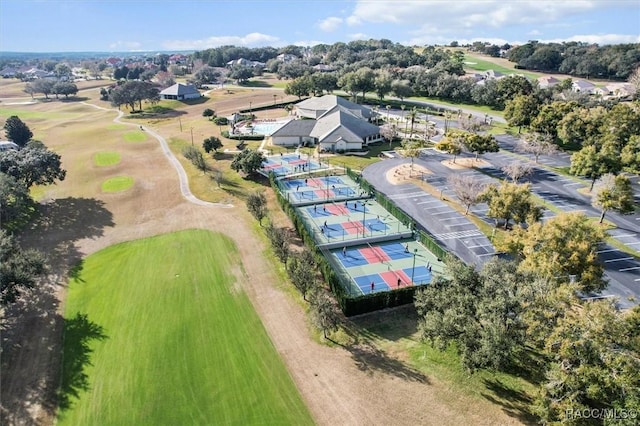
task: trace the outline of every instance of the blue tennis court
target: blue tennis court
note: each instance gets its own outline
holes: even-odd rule
[[[431,282],[432,278],[432,273],[424,266],[417,266],[414,268],[408,268],[402,269],[410,278],[413,270],[413,281],[415,285],[427,284]]]

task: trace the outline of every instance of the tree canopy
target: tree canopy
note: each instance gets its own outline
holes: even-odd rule
[[[15,143],[20,147],[24,147],[27,143],[33,136],[33,134],[29,128],[19,117],[14,115],[9,117],[6,121],[4,125],[5,134],[7,139]]]
[[[233,160],[231,164],[231,169],[237,171],[241,171],[247,175],[251,175],[257,172],[262,166],[262,164],[265,160],[264,154],[256,150],[246,149],[235,155]]]
[[[52,184],[57,180],[63,181],[67,173],[62,167],[60,155],[47,149],[45,145],[37,141],[31,141],[22,149],[18,151],[11,150],[0,152],[0,172],[4,173],[12,177],[26,188],[30,188],[33,184],[40,185]]]
[[[604,269],[598,258],[597,250],[600,244],[604,242],[605,236],[604,231],[592,223],[588,217],[581,213],[563,213],[549,219],[543,223],[539,222],[531,224],[527,229],[519,229],[506,236],[499,248],[521,259],[520,267],[524,270],[535,272],[539,275],[560,281],[574,280],[583,292],[599,291],[605,288],[607,284],[603,277]]]

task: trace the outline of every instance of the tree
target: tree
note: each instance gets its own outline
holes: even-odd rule
[[[145,100],[151,102],[155,102],[159,100],[159,90],[150,82],[136,81],[127,81],[111,91],[110,95],[112,104],[118,107],[122,105],[128,105],[133,112],[137,104],[140,110],[142,110],[142,101]]]
[[[262,226],[261,221],[268,214],[267,200],[264,192],[256,192],[248,194],[246,202],[247,208],[250,213],[259,221],[260,226]]]
[[[287,265],[287,270],[290,278],[293,284],[300,292],[305,300],[308,293],[317,289],[316,264],[311,251],[305,248],[301,251],[290,256]]]
[[[193,146],[188,146],[183,149],[182,153],[197,169],[201,171],[205,174],[210,170],[210,168],[205,159],[201,151]]]
[[[471,133],[466,135],[463,142],[469,151],[475,153],[475,160],[479,160],[479,156],[487,152],[499,152],[499,147],[496,140],[493,135],[488,134],[486,135],[480,135]]]
[[[546,351],[552,362],[547,373],[547,382],[543,384],[534,404],[537,413],[546,424],[571,421],[567,416],[571,413],[576,425],[584,420],[578,413],[607,410],[616,410],[619,415],[619,420],[613,420],[610,424],[631,425],[637,424],[637,418],[628,414],[640,411],[640,400],[638,392],[640,386],[640,310],[637,306],[628,313],[619,312],[609,301],[593,301],[571,308],[547,337]],[[609,424],[606,419],[603,424]]]
[[[203,148],[207,154],[213,151],[217,153],[217,150],[223,147],[223,145],[221,141],[218,137],[214,136],[212,136],[203,140]]]
[[[57,78],[60,79],[64,80],[68,79],[72,75],[72,71],[70,67],[66,64],[62,63],[58,63],[55,67],[54,72]]]
[[[467,215],[470,209],[470,207],[480,202],[482,198],[482,194],[485,189],[485,185],[473,176],[467,175],[451,174],[447,179],[448,184],[449,184],[457,197],[466,208],[464,215]]]
[[[558,125],[564,116],[578,108],[579,106],[577,102],[555,101],[541,106],[536,116],[529,125],[531,130],[540,134],[548,135],[551,143],[557,143],[558,135]]]
[[[391,93],[402,101],[406,98],[412,96],[414,92],[408,80],[393,80],[391,87]]]
[[[35,92],[44,94],[46,99],[48,99],[48,95],[52,93],[55,82],[49,79],[37,79],[32,82],[32,87]]]
[[[379,99],[383,100],[386,95],[391,92],[392,88],[391,89],[392,83],[392,78],[391,74],[387,71],[380,71],[376,76],[374,80],[375,91]]]
[[[503,171],[505,175],[511,178],[512,182],[518,184],[519,179],[532,173],[533,169],[531,165],[532,164],[515,161],[502,167],[502,171]]]
[[[398,136],[398,132],[397,128],[395,124],[391,125],[392,124],[386,124],[380,127],[380,133],[385,139],[389,141],[389,146],[390,148],[392,143]]]
[[[221,75],[220,71],[219,71],[212,67],[207,65],[204,65],[196,71],[193,75],[193,81],[197,88],[198,87],[208,83],[216,82]]]
[[[618,173],[622,167],[622,162],[619,154],[614,151],[611,146],[605,145],[599,149],[596,145],[590,145],[583,148],[571,156],[571,162],[570,173],[578,176],[582,176],[591,180],[590,192],[592,191],[596,180],[608,173]]]
[[[535,272],[542,276],[558,281],[564,281],[571,277],[583,292],[600,291],[606,287],[606,283],[603,279],[603,267],[598,258],[597,250],[599,245],[604,242],[605,234],[601,228],[593,224],[588,217],[581,213],[562,213],[542,223],[531,224],[527,230],[521,229],[506,236],[499,248],[521,259],[520,266],[523,270]]]
[[[238,65],[234,65],[229,72],[228,77],[235,80],[238,84],[242,84],[255,75],[254,74],[253,69],[249,67]]]
[[[422,338],[441,350],[453,345],[460,354],[463,365],[469,370],[487,367],[495,369],[503,369],[509,366],[514,356],[524,349],[526,325],[522,319],[523,305],[519,293],[524,285],[532,280],[529,275],[518,270],[515,262],[493,259],[485,264],[479,273],[473,265],[467,265],[451,257],[447,262],[447,277],[438,276],[427,286],[416,293],[415,304],[419,317],[419,330]]]
[[[539,158],[540,155],[551,155],[558,152],[556,145],[552,144],[547,136],[539,133],[531,133],[525,137],[525,139],[520,141],[518,145],[518,150],[522,152],[534,155],[534,160],[537,165]]]
[[[19,117],[14,115],[8,118],[4,125],[5,134],[7,139],[15,143],[20,147],[24,147],[31,138],[32,138],[33,134],[29,128]]]
[[[510,126],[518,126],[518,133],[520,133],[523,126],[529,126],[539,112],[540,103],[536,96],[529,94],[531,95],[521,95],[517,96],[513,99],[506,101],[504,116]]]
[[[450,132],[443,140],[436,145],[436,149],[446,152],[449,154],[453,155],[452,163],[456,164],[455,163],[457,155],[462,153],[462,141],[465,137],[458,133],[454,134]]]
[[[10,175],[27,188],[29,188],[33,185],[45,185],[54,183],[57,180],[64,181],[66,174],[66,170],[62,169],[61,158],[59,154],[49,150],[41,142],[35,141],[31,141],[24,148],[19,151],[10,150],[0,153],[0,172]]]
[[[46,268],[45,258],[43,254],[35,250],[22,250],[12,236],[0,229],[0,305],[5,306],[15,301],[21,292],[34,286],[39,278],[45,274]]]
[[[328,294],[322,290],[318,290],[312,294],[311,303],[311,316],[313,324],[319,329],[322,330],[324,338],[328,338],[327,334],[338,330],[339,316],[334,303]]]
[[[233,160],[231,164],[231,169],[239,172],[240,171],[244,172],[247,175],[251,175],[253,174],[262,167],[262,164],[265,160],[263,153],[256,150],[246,149],[235,155]]]
[[[66,99],[70,95],[76,95],[78,92],[78,88],[75,83],[70,82],[66,81],[59,81],[54,84],[52,89],[56,96],[60,95],[64,95]]]
[[[273,249],[276,256],[282,263],[286,264],[290,254],[290,238],[288,233],[285,228],[275,227],[270,221],[265,228],[265,232],[271,243]]]
[[[636,174],[640,174],[640,135],[631,136],[624,147],[621,152],[621,161],[624,169],[630,173]]]
[[[33,203],[30,197],[28,189],[21,183],[11,176],[0,172],[0,228],[3,226],[7,227],[13,222],[19,220],[27,215]]]
[[[203,110],[202,115],[204,117],[210,118],[215,116],[215,111],[209,108],[205,108],[207,109]]]
[[[627,176],[621,175],[606,174],[596,181],[594,188],[594,193],[592,201],[593,206],[602,210],[599,223],[603,222],[606,212],[610,210],[616,211],[622,214],[629,214],[635,212],[634,203],[633,190],[630,179]]]
[[[285,94],[297,96],[300,99],[305,96],[309,96],[313,88],[312,80],[308,76],[304,76],[295,79],[289,83],[285,87]]]
[[[526,223],[529,225],[542,219],[543,208],[536,205],[531,196],[531,184],[518,184],[503,182],[499,187],[492,185],[487,188],[480,198],[487,202],[489,207],[487,214],[488,217],[495,218],[497,223],[498,219],[504,220],[504,228],[508,229],[509,222],[512,218],[518,224]]]

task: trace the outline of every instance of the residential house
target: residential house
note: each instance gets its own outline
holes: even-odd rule
[[[572,83],[572,89],[574,92],[587,93],[592,93],[595,88],[594,84],[588,81],[584,80],[573,80]]]
[[[160,99],[183,100],[192,99],[201,97],[200,92],[192,85],[186,85],[179,83],[177,83],[165,89],[160,92]]]
[[[227,67],[240,66],[254,68],[264,68],[267,64],[263,62],[249,60],[244,58],[240,58],[240,59],[228,61],[226,64]]]
[[[560,80],[552,76],[545,75],[538,78],[537,81],[540,88],[549,88],[555,86],[555,85],[560,83]]]
[[[630,83],[620,82],[618,83],[611,83],[606,85],[605,88],[610,96],[618,98],[624,98],[633,96],[636,92],[636,88]]]
[[[276,59],[281,61],[285,63],[291,62],[296,60],[299,59],[296,55],[286,53],[282,53],[277,56]]]

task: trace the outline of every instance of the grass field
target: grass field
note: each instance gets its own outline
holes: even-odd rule
[[[93,158],[94,164],[101,167],[114,165],[120,163],[121,159],[120,153],[112,151],[103,151],[95,154]]]
[[[117,176],[108,179],[102,183],[101,188],[103,192],[118,192],[123,191],[131,187],[134,183],[134,179],[129,176]]]
[[[64,370],[59,425],[119,424],[126,425],[229,424],[312,424],[312,420],[282,361],[273,346],[246,295],[234,280],[231,271],[241,268],[235,246],[229,238],[208,231],[190,230],[112,246],[87,258],[71,280],[65,312]]]
[[[136,131],[132,131],[124,133],[123,136],[124,140],[128,142],[143,142],[147,140],[147,136],[145,132],[138,130],[134,130]]]

